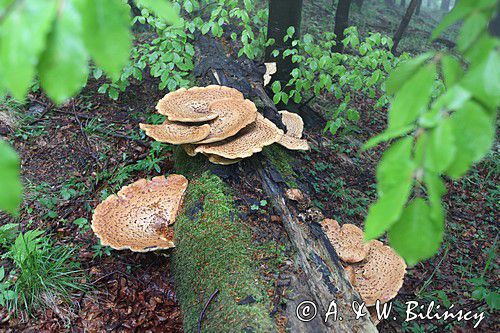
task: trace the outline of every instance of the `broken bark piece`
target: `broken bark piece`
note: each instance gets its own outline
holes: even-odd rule
[[[174,175],[155,177],[151,180],[141,179],[123,188],[115,195],[110,196],[96,207],[92,220],[92,229],[100,240],[102,245],[111,247],[118,250],[127,249],[137,252],[145,252],[160,249],[166,249],[174,247],[173,226],[178,212],[181,206],[188,182],[183,175]]]

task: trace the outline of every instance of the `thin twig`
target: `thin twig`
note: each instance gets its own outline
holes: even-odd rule
[[[202,311],[198,320],[198,333],[201,333],[201,324],[205,313],[208,307],[211,302],[219,292],[218,288],[210,297],[206,303]]]
[[[82,124],[77,113],[76,112],[75,104],[74,100],[71,102],[72,106],[72,111],[73,109],[74,116],[80,128],[80,130],[85,140],[91,155],[96,161],[96,162],[99,166],[99,160],[97,156],[94,151],[90,141],[86,133],[85,132]]]

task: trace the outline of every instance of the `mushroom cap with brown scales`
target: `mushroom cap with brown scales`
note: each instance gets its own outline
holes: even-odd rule
[[[198,126],[194,126],[183,123],[176,123],[166,120],[162,125],[140,124],[140,128],[150,137],[159,142],[174,144],[185,144],[200,141],[206,138],[210,133],[210,125],[206,124]]]
[[[369,254],[370,244],[364,241],[364,234],[362,230],[353,224],[345,224],[341,226],[339,224],[336,220],[330,219],[324,219],[321,224],[323,229],[338,255],[341,260],[347,263],[354,263],[362,261]]]
[[[257,115],[257,109],[254,103],[249,100],[233,99],[226,99],[213,102],[208,106],[210,110],[218,115],[218,117],[209,123],[210,127],[210,133],[206,138],[196,143],[198,144],[203,144],[221,141],[238,133],[241,129],[254,122],[255,122]]]
[[[165,115],[170,121],[187,122],[204,122],[212,120],[218,117],[218,114],[209,109],[209,104],[215,101],[223,99],[244,99],[243,94],[237,90],[229,87],[215,85],[211,85],[206,87],[194,87],[189,89],[181,88],[164,96],[158,103],[156,107],[158,113]]]
[[[189,156],[193,157],[197,155],[197,152],[195,150],[197,146],[192,144],[182,144],[181,146],[188,156]]]
[[[206,154],[206,157],[207,155],[209,161],[214,164],[225,165],[230,165],[235,164],[243,160],[241,158],[235,159],[229,159],[216,155],[210,154]]]
[[[352,269],[351,280],[352,285],[359,294],[367,306],[371,306],[375,305],[377,300],[383,303],[387,302],[396,296],[403,284],[406,267],[404,260],[390,247],[385,245],[379,241],[373,240],[370,244],[369,252],[367,256],[362,262],[351,265]]]
[[[173,224],[183,201],[184,194],[187,188],[188,182],[184,176],[171,174],[167,178],[163,176],[155,177],[151,180],[141,179],[123,188],[115,195],[111,195],[96,207],[92,220],[92,229],[100,240],[102,245],[106,245],[118,250],[127,249],[137,252],[146,252],[161,249],[166,249],[174,247]]]
[[[278,144],[279,144],[290,150],[295,150],[306,151],[311,149],[307,140],[295,138],[285,134],[278,142]]]
[[[263,77],[264,81],[264,86],[267,86],[271,81],[273,73],[274,75],[277,71],[277,66],[276,62],[272,62],[268,63],[265,63],[266,71],[266,72]]]
[[[282,121],[285,126],[287,130],[285,134],[292,137],[300,139],[303,135],[304,123],[302,119],[298,114],[294,113],[284,110],[280,111],[278,112],[280,113],[282,117]]]
[[[282,121],[285,126],[287,130],[283,137],[277,143],[281,145],[290,150],[309,150],[310,148],[307,140],[301,139],[303,133],[304,123],[302,119],[298,114],[289,112],[284,110],[279,112],[282,117]]]
[[[278,141],[283,136],[283,131],[270,121],[258,113],[256,121],[244,128],[236,135],[223,141],[207,144],[199,145],[194,151],[206,154],[214,154],[229,159],[234,159],[250,157],[255,153],[262,151],[263,147],[270,145]]]

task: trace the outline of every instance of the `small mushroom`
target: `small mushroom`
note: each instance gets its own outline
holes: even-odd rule
[[[162,125],[140,124],[140,128],[145,131],[146,134],[155,140],[159,142],[174,144],[185,144],[200,141],[206,138],[210,133],[210,125],[206,124],[199,126],[193,126],[182,123],[176,123],[166,120]]]
[[[403,284],[406,267],[404,260],[390,247],[385,245],[379,241],[374,240],[369,242],[370,246],[368,255],[362,262],[353,264],[348,268],[350,279],[353,286],[358,292],[367,306],[371,306],[375,305],[377,300],[383,303],[387,302],[396,296]]]
[[[244,99],[243,94],[237,90],[229,87],[215,85],[211,85],[206,87],[195,87],[188,89],[182,88],[168,94],[158,102],[156,109],[161,114],[166,115],[170,121],[189,122],[206,122],[216,118],[220,115],[209,109],[209,104],[215,101],[223,99]]]
[[[236,135],[222,141],[208,144],[199,145],[194,151],[200,153],[217,155],[228,159],[234,159],[250,157],[255,153],[262,151],[263,147],[270,145],[278,141],[283,136],[283,131],[281,130],[269,120],[258,114],[256,121],[244,128]]]
[[[183,148],[187,155],[193,157],[197,155],[197,152],[195,151],[196,147],[196,145],[190,144],[184,144],[180,146]]]
[[[213,102],[209,105],[210,112],[216,113],[219,116],[210,123],[210,132],[208,136],[196,144],[203,144],[221,141],[235,135],[242,129],[256,120],[257,114],[257,109],[254,103],[249,100],[233,99],[226,99]]]
[[[356,226],[351,224],[345,224],[341,227],[337,221],[332,219],[324,219],[321,224],[326,234],[338,255],[341,260],[347,263],[354,263],[362,261],[368,254],[370,247],[369,243],[364,242],[364,234],[362,230]]]
[[[288,149],[293,150],[309,150],[310,148],[307,140],[301,139],[303,133],[304,123],[302,119],[298,114],[289,112],[284,110],[279,112],[282,117],[282,121],[285,126],[287,130],[285,134],[278,142],[281,145]]]
[[[92,220],[92,229],[103,245],[108,245],[117,250],[128,249],[138,252],[145,252],[160,249],[174,248],[173,227],[178,211],[181,206],[188,182],[183,175],[174,175],[155,177],[151,180],[141,179],[130,185],[124,187],[115,195],[111,195],[96,207]]]

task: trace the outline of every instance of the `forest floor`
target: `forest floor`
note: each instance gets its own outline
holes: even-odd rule
[[[41,93],[31,93],[25,106],[3,101],[3,107],[13,110],[12,129],[0,123],[0,130],[8,132],[7,136],[21,156],[25,195],[21,216],[16,220],[25,229],[39,228],[48,230],[58,243],[79,248],[76,258],[88,274],[88,282],[94,289],[75,297],[71,308],[64,307],[38,311],[37,318],[1,320],[0,331],[58,332],[63,331],[133,331],[140,327],[141,331],[182,332],[182,317],[174,289],[174,281],[170,270],[171,252],[137,254],[126,251],[114,251],[101,247],[89,227],[93,210],[100,201],[126,184],[140,178],[174,172],[175,163],[170,147],[153,144],[139,131],[137,123],[155,120],[154,107],[165,92],[159,91],[157,81],[147,76],[141,83],[133,84],[116,102],[96,92],[100,84],[92,79],[81,94],[70,103],[59,107],[52,105]],[[499,317],[488,311],[485,304],[472,299],[472,294],[480,283],[489,287],[498,285],[498,260],[486,265],[494,256],[498,232],[500,159],[498,143],[490,155],[459,181],[447,181],[449,192],[444,200],[448,210],[446,238],[438,255],[409,269],[403,288],[393,304],[401,316],[406,301],[413,300],[426,304],[433,300],[465,310],[486,311],[486,318],[481,325],[481,332],[500,332]],[[311,152],[288,154],[285,165],[297,178],[297,183],[309,196],[326,217],[362,226],[369,205],[375,198],[375,184],[374,171],[384,147],[360,153],[361,144],[386,126],[385,112],[374,111],[374,101],[358,96],[354,103],[362,115],[359,122],[333,136],[323,133],[323,124],[306,124],[305,136],[313,146]],[[279,219],[254,178],[241,175],[243,167],[225,181],[239,197],[236,201],[243,220],[253,232],[253,240],[258,250],[255,259],[259,264],[260,274],[269,286],[268,295],[273,303],[268,306],[279,322],[286,295],[286,277],[291,265],[287,239]],[[472,331],[472,323],[456,322],[416,321],[404,324],[402,317],[395,321],[383,321],[378,328],[383,332],[413,332]],[[337,102],[333,96],[323,96],[309,105],[320,114]],[[365,25],[366,29],[376,30],[376,18]],[[306,1],[306,10],[313,10],[315,1]],[[423,45],[405,39],[407,51],[413,45]],[[2,215],[2,224],[14,220]],[[379,22],[394,27],[394,22]],[[427,15],[423,21],[428,22],[431,16]],[[483,281],[473,280],[484,276]]]

